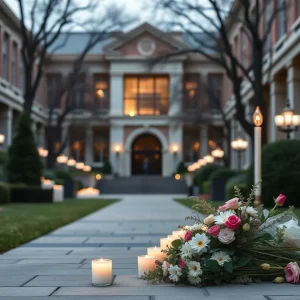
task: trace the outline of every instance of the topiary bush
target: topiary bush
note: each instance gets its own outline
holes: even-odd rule
[[[203,194],[209,195],[210,193],[211,195],[211,181],[207,180],[208,181],[204,181],[202,185],[203,187],[203,191],[202,189]]]
[[[248,189],[247,184],[243,183],[236,183],[238,184],[233,183],[232,184],[226,185],[226,200],[227,200],[231,199],[235,197],[234,188],[235,186],[239,188],[241,191],[242,195],[244,195],[245,199],[247,199],[248,193]]]
[[[24,183],[30,186],[40,186],[40,179],[42,175],[43,165],[38,153],[37,147],[33,133],[32,133],[30,117],[25,113],[20,116],[20,118],[17,125],[16,132],[11,145],[8,151],[8,157],[7,161],[6,170],[8,182],[13,183]]]
[[[208,164],[203,167],[199,169],[196,173],[194,177],[194,184],[200,187],[200,191],[202,194],[203,187],[202,185],[204,181],[208,180],[211,173],[215,171],[221,167],[213,164]]]
[[[300,140],[282,140],[264,145],[262,149],[262,203],[267,206],[271,207],[274,203],[273,198],[278,196],[281,192],[287,196],[286,205],[295,205],[296,207],[300,207],[300,150]],[[247,178],[247,182],[250,187],[254,182],[254,169],[253,166],[248,170]]]
[[[222,167],[221,167],[210,174],[209,179],[210,180],[212,181],[218,179],[224,179],[226,181],[230,179],[232,177],[236,175],[236,171],[228,168]]]
[[[73,177],[72,178],[72,173],[69,171],[61,169],[56,169],[55,171],[54,169],[55,178],[58,179],[63,180],[68,179],[72,179]]]
[[[105,160],[104,164],[102,168],[102,173],[108,175],[112,174],[112,168],[111,164],[109,160]]]
[[[2,204],[9,203],[10,201],[10,188],[8,184],[3,182],[0,182],[0,204]]]
[[[183,174],[188,172],[188,170],[184,163],[184,162],[181,161],[178,165],[177,168],[177,174]]]

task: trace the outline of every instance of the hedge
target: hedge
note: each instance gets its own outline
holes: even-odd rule
[[[203,185],[203,189],[201,194],[205,194],[207,195],[211,194],[211,181],[207,180],[208,181],[204,181],[202,187]]]
[[[203,187],[202,185],[204,181],[208,180],[211,173],[215,171],[221,167],[213,164],[208,164],[196,171],[194,178],[194,184],[198,186],[200,188],[200,192],[202,193]]]
[[[272,206],[274,202],[273,198],[278,196],[281,192],[287,196],[286,205],[294,205],[300,207],[300,140],[284,140],[264,145],[262,149],[262,202],[267,206]],[[248,186],[254,185],[254,169],[252,165],[248,172],[247,181]]]
[[[3,182],[0,182],[0,204],[2,204],[9,203],[10,201],[10,188],[8,184]]]
[[[181,161],[178,165],[177,168],[177,174],[183,174],[188,172],[188,170],[184,163],[184,162]]]
[[[235,197],[234,187],[236,186],[237,187],[241,190],[242,195],[244,195],[245,199],[247,199],[248,193],[248,189],[247,184],[243,183],[237,184],[233,183],[226,186],[226,200],[229,200]]]
[[[218,179],[225,179],[226,182],[228,180],[232,177],[236,175],[236,171],[223,167],[221,167],[210,174],[209,179],[211,181]]]

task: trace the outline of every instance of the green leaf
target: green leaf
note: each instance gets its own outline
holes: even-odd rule
[[[251,261],[251,257],[239,257],[239,258],[236,264],[237,267],[241,267],[245,266]]]
[[[224,268],[227,272],[232,273],[233,271],[233,266],[232,262],[225,262],[224,264]]]
[[[226,249],[227,254],[230,256],[232,256],[235,252],[235,250],[233,249]]]
[[[181,245],[182,243],[180,239],[176,239],[178,240],[175,240],[171,243],[173,247],[173,248],[178,249]]]
[[[221,269],[217,261],[213,260],[207,260],[206,262],[206,266],[211,270],[216,273],[220,272],[221,270]]]

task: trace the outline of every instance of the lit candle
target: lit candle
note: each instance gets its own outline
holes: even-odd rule
[[[160,261],[164,261],[163,260],[165,257],[166,256],[164,252],[160,252],[162,251],[162,248],[158,247],[154,246],[156,247],[153,247],[147,248],[147,255],[151,256],[155,256],[156,260]]]
[[[53,188],[53,202],[62,202],[64,197],[64,187],[61,185],[54,185]]]
[[[102,259],[96,259],[92,260],[92,284],[96,286],[107,286],[112,284],[112,260],[110,259],[104,259],[100,258]]]
[[[162,249],[166,249],[168,244],[169,248],[170,247],[173,240],[173,238],[170,238],[169,236],[166,238],[161,238],[160,241],[160,246]]]
[[[178,230],[180,231],[173,231],[172,233],[175,238],[176,236],[176,239],[180,238],[184,238],[186,231],[182,230]]]
[[[156,266],[155,262],[156,260],[155,256],[144,255],[142,256],[138,256],[138,276],[141,277],[143,276],[145,272],[151,271],[155,270]]]

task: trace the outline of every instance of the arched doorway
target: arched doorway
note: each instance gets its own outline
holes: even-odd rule
[[[131,151],[132,155],[131,164],[132,175],[139,175],[143,174],[148,175],[146,174],[153,175],[161,175],[162,169],[162,148],[161,143],[157,137],[151,134],[144,134],[137,137],[133,142]]]

